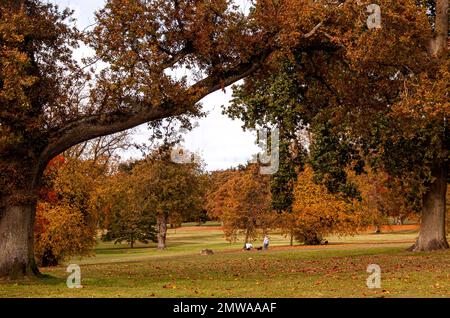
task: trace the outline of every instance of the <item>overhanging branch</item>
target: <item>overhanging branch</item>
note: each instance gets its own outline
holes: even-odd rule
[[[70,123],[51,134],[47,146],[41,154],[40,159],[41,164],[45,164],[54,157],[75,145],[95,138],[120,132],[140,125],[149,122],[159,120],[170,117],[181,115],[187,111],[170,101],[165,101],[156,107],[148,105],[137,105],[128,111],[119,111],[106,114],[99,114],[85,117]],[[271,51],[266,50],[253,57],[247,62],[241,63],[229,70],[209,76],[190,87],[185,93],[189,96],[194,97],[193,102],[194,104],[206,96],[216,91],[232,84],[250,75],[255,72],[269,55]]]

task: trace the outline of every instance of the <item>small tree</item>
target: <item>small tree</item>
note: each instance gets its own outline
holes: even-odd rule
[[[101,166],[90,161],[86,161],[70,158],[57,157],[47,167],[44,180],[44,185],[40,193],[40,200],[37,208],[36,223],[34,230],[35,243],[34,248],[37,263],[42,266],[57,266],[62,259],[72,256],[88,254],[94,245],[97,227],[97,215],[91,204],[92,194],[104,178],[104,172]]]
[[[166,249],[167,224],[171,221],[175,223],[185,219],[193,211],[199,211],[202,209],[204,196],[204,189],[201,176],[201,167],[195,163],[182,165],[171,162],[168,149],[159,149],[145,160],[134,167],[132,173],[133,186],[136,192],[136,203],[152,213],[156,219],[158,249]]]
[[[104,222],[107,232],[103,236],[103,240],[114,240],[116,244],[126,240],[132,249],[137,241],[144,243],[156,240],[155,221],[155,216],[148,210],[144,208],[138,203],[137,190],[134,186],[133,181],[133,176],[125,172],[119,172],[111,177],[105,189],[100,195],[104,213]]]
[[[355,234],[359,228],[367,225],[365,218],[365,212],[362,205],[356,200],[346,200],[336,195],[329,193],[325,186],[313,183],[313,173],[311,167],[306,167],[304,172],[299,175],[297,183],[295,187],[295,199],[292,212],[291,222],[286,229],[293,232],[296,239],[308,245],[317,245],[322,243],[324,237],[331,234],[348,235]]]
[[[259,173],[259,166],[254,164],[249,164],[244,170],[237,171],[214,192],[208,198],[211,213],[216,216],[222,221],[225,234],[228,240],[235,241],[239,233],[244,233],[246,243],[258,236],[258,231],[266,232],[271,226],[273,216],[271,204],[270,181],[269,177]]]

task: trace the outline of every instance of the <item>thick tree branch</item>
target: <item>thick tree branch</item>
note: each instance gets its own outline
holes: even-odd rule
[[[192,90],[205,90],[202,98],[216,91],[224,88],[240,80],[249,76],[259,69],[265,59],[269,56],[272,51],[268,49],[260,53],[259,55],[252,58],[246,63],[242,63],[230,70],[213,74],[204,79],[200,81],[196,84],[192,86]]]
[[[136,108],[129,112],[117,112],[106,114],[91,116],[81,119],[60,130],[63,131],[60,136],[57,134],[51,137],[48,145],[41,155],[40,161],[46,163],[54,157],[71,147],[80,143],[99,137],[123,131],[137,126],[146,122],[162,119],[166,117],[178,115],[176,108],[172,105],[166,103],[157,107],[150,107],[140,106],[138,110]]]
[[[148,122],[159,120],[170,117],[181,115],[188,110],[177,107],[173,102],[167,101],[156,107],[152,107],[147,105],[139,105],[128,111],[119,111],[106,114],[100,114],[82,118],[65,126],[50,136],[48,145],[41,154],[40,158],[40,162],[44,165],[55,156],[73,146],[88,140],[126,130]],[[195,97],[194,102],[197,102],[206,96],[216,91],[232,84],[250,75],[256,71],[270,54],[270,49],[255,56],[248,61],[240,64],[229,70],[209,76],[190,87],[186,93],[191,96]]]
[[[438,58],[446,54],[448,47],[449,16],[448,12],[449,10],[449,0],[436,0],[436,8],[435,29],[434,36],[430,43],[429,50],[432,57]]]

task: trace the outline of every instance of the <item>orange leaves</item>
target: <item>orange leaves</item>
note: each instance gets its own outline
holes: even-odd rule
[[[73,159],[68,159],[58,156],[50,162],[45,173],[44,180],[45,184],[40,193],[40,202],[37,207],[36,224],[34,232],[35,238],[35,253],[38,263],[44,266],[53,266],[63,259],[70,256],[89,254],[92,247],[95,243],[97,224],[97,214],[91,200],[96,188],[101,181],[101,169],[88,161],[80,161]]]
[[[228,190],[224,186],[227,181],[238,174],[238,171],[228,170],[223,171],[216,171],[212,173],[209,177],[209,190],[206,196],[206,209],[207,207],[209,217],[216,219],[220,219],[224,210],[225,206],[225,201],[228,195]]]
[[[411,202],[407,201],[406,197],[411,192],[414,185],[408,185],[403,181],[403,183],[384,172],[379,169],[376,173],[370,169],[366,169],[368,173],[356,176],[352,172],[349,176],[357,185],[362,197],[361,208],[364,212],[367,225],[379,225],[386,221],[386,217],[394,217],[403,220],[407,217],[414,220],[414,209]]]
[[[410,134],[414,134],[418,128],[426,126],[430,122],[450,116],[450,61],[443,61],[442,65],[431,74],[424,73],[412,78],[406,79],[404,83],[402,97],[393,107],[392,117],[404,123],[406,130]]]
[[[276,24],[281,30],[279,38],[280,45],[285,49],[290,50],[300,46],[306,41],[306,37],[309,37],[315,35],[315,28],[323,22],[330,9],[323,5],[306,0],[284,0],[279,3],[280,10]]]
[[[66,257],[74,255],[88,254],[95,241],[95,231],[87,226],[83,212],[72,206],[66,205],[59,205],[53,206],[47,203],[42,203],[38,205],[37,216],[37,224],[44,224],[41,231],[35,232],[35,255],[40,265],[45,266],[53,266],[58,264],[58,261]]]
[[[271,197],[268,177],[259,174],[259,167],[256,165],[250,165],[246,168],[238,171],[230,172],[230,176],[222,183],[217,187],[219,188],[208,195],[208,204],[211,213],[215,216],[219,217],[223,224],[224,231],[227,239],[233,241],[239,232],[244,232],[247,239],[255,238],[259,230],[269,228],[271,224],[272,220]]]
[[[330,234],[340,234],[347,235],[355,233],[361,223],[361,215],[357,211],[358,203],[355,201],[345,201],[338,196],[329,193],[324,186],[315,184],[312,180],[312,168],[306,167],[304,172],[299,175],[295,191],[295,200],[293,206],[293,210],[289,227],[293,230],[298,240],[305,242],[307,244],[320,244],[323,237]]]

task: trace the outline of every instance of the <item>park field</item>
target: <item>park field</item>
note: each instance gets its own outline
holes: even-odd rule
[[[139,244],[132,250],[127,245],[99,242],[92,257],[76,258],[57,268],[42,268],[43,278],[18,282],[0,282],[0,297],[143,297],[147,298],[172,297],[450,297],[450,251],[427,253],[413,253],[405,251],[417,235],[417,230],[406,227],[389,229],[383,234],[367,233],[351,237],[328,237],[329,245],[313,247],[299,246],[290,247],[288,239],[280,235],[271,234],[271,248],[267,251],[241,251],[242,242],[230,244],[225,239],[220,227],[210,224],[202,226],[187,226],[169,230],[168,247],[165,251],[157,251],[154,244]],[[82,288],[69,290],[66,285],[66,268],[68,264],[77,264],[81,266]],[[378,264],[381,268],[381,289],[370,289],[365,285],[369,275],[366,271],[369,264]],[[214,249],[215,255],[203,256],[198,253],[204,248]],[[261,241],[255,241],[254,246],[261,246]]]

